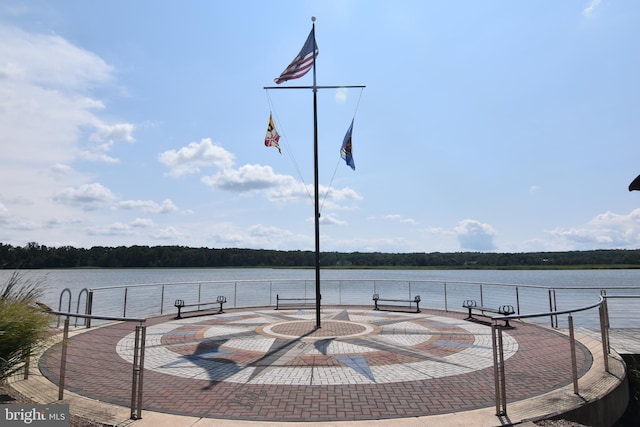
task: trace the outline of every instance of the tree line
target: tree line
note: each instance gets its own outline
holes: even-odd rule
[[[69,246],[51,247],[32,242],[24,246],[16,246],[0,243],[0,269],[106,268],[171,268],[218,267],[315,267],[315,255],[314,251],[287,251],[260,249],[222,248],[197,248],[182,246],[132,246],[77,248]],[[323,267],[360,268],[467,268],[471,269],[488,268],[574,268],[586,266],[608,268],[640,268],[640,249],[613,249],[582,251],[513,253],[458,252],[442,253],[325,252],[320,253],[320,263]]]

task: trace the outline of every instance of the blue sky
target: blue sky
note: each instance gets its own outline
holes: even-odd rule
[[[183,245],[196,247],[313,250],[313,104],[310,90],[266,90],[300,50],[316,17],[318,85],[366,85],[366,89],[319,90],[318,100],[321,251],[443,252],[470,251],[511,252],[640,248],[640,192],[628,192],[628,185],[640,172],[640,26],[640,2],[633,0],[503,1],[154,1],[5,1],[0,3],[0,131],[2,138],[0,169],[0,242],[20,246],[33,242],[49,246]],[[352,118],[355,171],[344,164],[338,151]],[[270,112],[281,135],[282,154],[263,144]],[[313,84],[311,73],[280,86]]]

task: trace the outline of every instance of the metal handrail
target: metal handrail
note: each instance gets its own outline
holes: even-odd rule
[[[486,287],[494,288],[505,289],[510,292],[515,292],[515,308],[518,315],[524,312],[520,304],[522,290],[541,291],[545,290],[549,292],[549,307],[551,326],[557,328],[558,324],[556,291],[597,290],[603,291],[604,287],[590,286],[558,286],[497,282],[481,282],[470,280],[414,279],[372,278],[360,279],[354,278],[325,279],[325,283],[338,283],[339,304],[342,304],[342,289],[349,287],[351,283],[360,284],[364,282],[373,287],[374,294],[378,291],[378,287],[390,284],[399,284],[408,285],[410,296],[414,286],[443,286],[441,292],[445,311],[450,311],[448,287],[455,286],[459,291],[460,287],[473,286],[476,293],[479,285],[479,298],[482,302]],[[269,285],[269,300],[260,304],[272,305],[273,289],[274,284],[281,286],[304,284],[306,290],[307,284],[313,283],[313,279],[301,278],[292,279],[288,278],[242,279],[236,280],[232,278],[220,280],[202,280],[175,282],[136,283],[112,286],[97,286],[89,289],[88,314],[93,311],[94,292],[124,290],[124,300],[120,314],[125,318],[128,314],[128,296],[133,289],[148,289],[162,287],[159,293],[160,303],[159,307],[154,302],[154,307],[148,307],[156,314],[164,315],[165,305],[165,293],[176,287],[197,287],[197,300],[200,301],[200,296],[204,287],[227,286],[233,287],[230,305],[238,308],[237,294],[239,286],[264,285]],[[605,287],[611,290],[640,289],[636,286]]]
[[[219,284],[232,283],[264,283],[268,282],[289,283],[311,281],[312,283],[315,279],[309,278],[294,279],[286,278],[270,278],[268,279],[219,280],[203,281],[171,282],[162,282],[135,284],[109,286],[95,287],[90,288],[91,291],[110,289],[115,289],[169,285]],[[486,285],[546,289],[564,289],[562,288],[540,285],[522,284],[514,283],[488,282],[453,280],[429,279],[422,280],[410,279],[375,279],[325,279],[324,281],[335,282],[333,281],[348,282],[361,282],[364,280],[372,282],[396,282],[400,281],[410,283],[434,283],[465,284]],[[582,289],[577,287],[567,287],[567,289]],[[592,290],[598,288],[588,288]]]
[[[506,321],[516,319],[526,319],[530,318],[551,316],[552,319],[563,314],[568,314],[568,321],[569,325],[568,329],[571,354],[572,376],[574,394],[579,395],[576,353],[575,349],[576,343],[574,332],[573,313],[585,311],[598,307],[600,315],[601,336],[603,349],[603,360],[605,372],[609,372],[608,354],[610,352],[608,344],[609,339],[608,334],[608,321],[606,311],[606,303],[605,298],[600,294],[598,302],[590,305],[573,309],[540,313],[502,315],[490,317],[493,322],[492,329],[492,335],[494,359],[495,393],[496,403],[496,416],[507,416],[506,376],[504,362],[504,351],[502,339],[502,332],[504,327],[498,324],[497,320],[502,320]]]
[[[599,306],[603,304],[605,297],[599,295],[599,301],[591,305],[575,309],[564,310],[558,311],[554,311],[542,313],[520,314],[497,316],[491,317],[492,320],[499,320],[522,319],[540,317],[555,316],[565,314],[569,314],[589,310]]]
[[[88,319],[105,320],[110,321],[123,321],[144,323],[147,320],[144,318],[138,318],[120,317],[82,314],[69,312],[51,311],[47,311],[47,313],[62,316],[79,318]]]
[[[640,298],[640,295],[603,295],[602,297],[606,299],[615,298]]]
[[[62,346],[60,360],[60,368],[58,388],[58,400],[63,400],[64,398],[67,358],[67,351],[69,336],[69,326],[71,317],[87,319],[92,319],[112,321],[137,322],[140,323],[135,328],[133,371],[132,372],[132,391],[130,408],[131,412],[130,418],[135,420],[141,418],[142,406],[143,375],[146,332],[145,319],[83,314],[57,311],[47,311],[47,313],[65,317],[62,341]],[[25,369],[28,371],[28,364]]]

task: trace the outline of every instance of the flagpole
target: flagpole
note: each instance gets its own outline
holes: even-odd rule
[[[315,22],[316,18],[312,16],[312,32],[313,46],[311,50],[313,53],[313,60],[312,64],[313,72],[313,86],[284,86],[286,87],[270,86],[264,87],[265,90],[270,89],[313,89],[314,129],[314,200],[315,210],[314,214],[315,230],[315,276],[316,308],[316,329],[321,328],[321,318],[320,314],[321,308],[320,275],[320,240],[319,223],[320,219],[319,198],[318,157],[318,134],[317,111],[317,95],[318,89],[343,88],[364,88],[364,85],[346,85],[324,86],[318,86],[316,80],[316,58],[317,46],[315,36]],[[294,78],[300,78],[303,74],[294,77],[288,76],[280,81],[276,78],[276,84]],[[285,73],[289,71],[288,67],[285,71]],[[281,76],[283,78],[284,72]]]
[[[319,205],[318,151],[318,134],[317,111],[317,97],[316,70],[316,56],[314,53],[313,58],[313,99],[314,121],[314,191],[315,213],[315,281],[316,303],[316,329],[321,328],[321,314],[320,316],[321,306],[320,277],[320,243],[319,222],[320,218]],[[315,17],[312,17],[313,48],[313,52],[316,51],[315,26]]]

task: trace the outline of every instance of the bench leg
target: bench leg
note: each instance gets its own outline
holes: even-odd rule
[[[223,313],[223,304],[225,303],[221,302],[220,301],[220,306],[218,314],[219,313]]]
[[[176,319],[180,319],[182,318],[181,313],[181,308],[183,308],[179,306],[177,307],[178,309],[178,313],[176,317],[174,318]]]
[[[464,320],[469,320],[473,319],[472,314],[472,309],[470,306],[468,309],[468,317]]]
[[[416,302],[416,313],[420,313],[419,302]]]
[[[378,301],[376,300],[374,300],[374,310],[379,310],[378,305]]]

